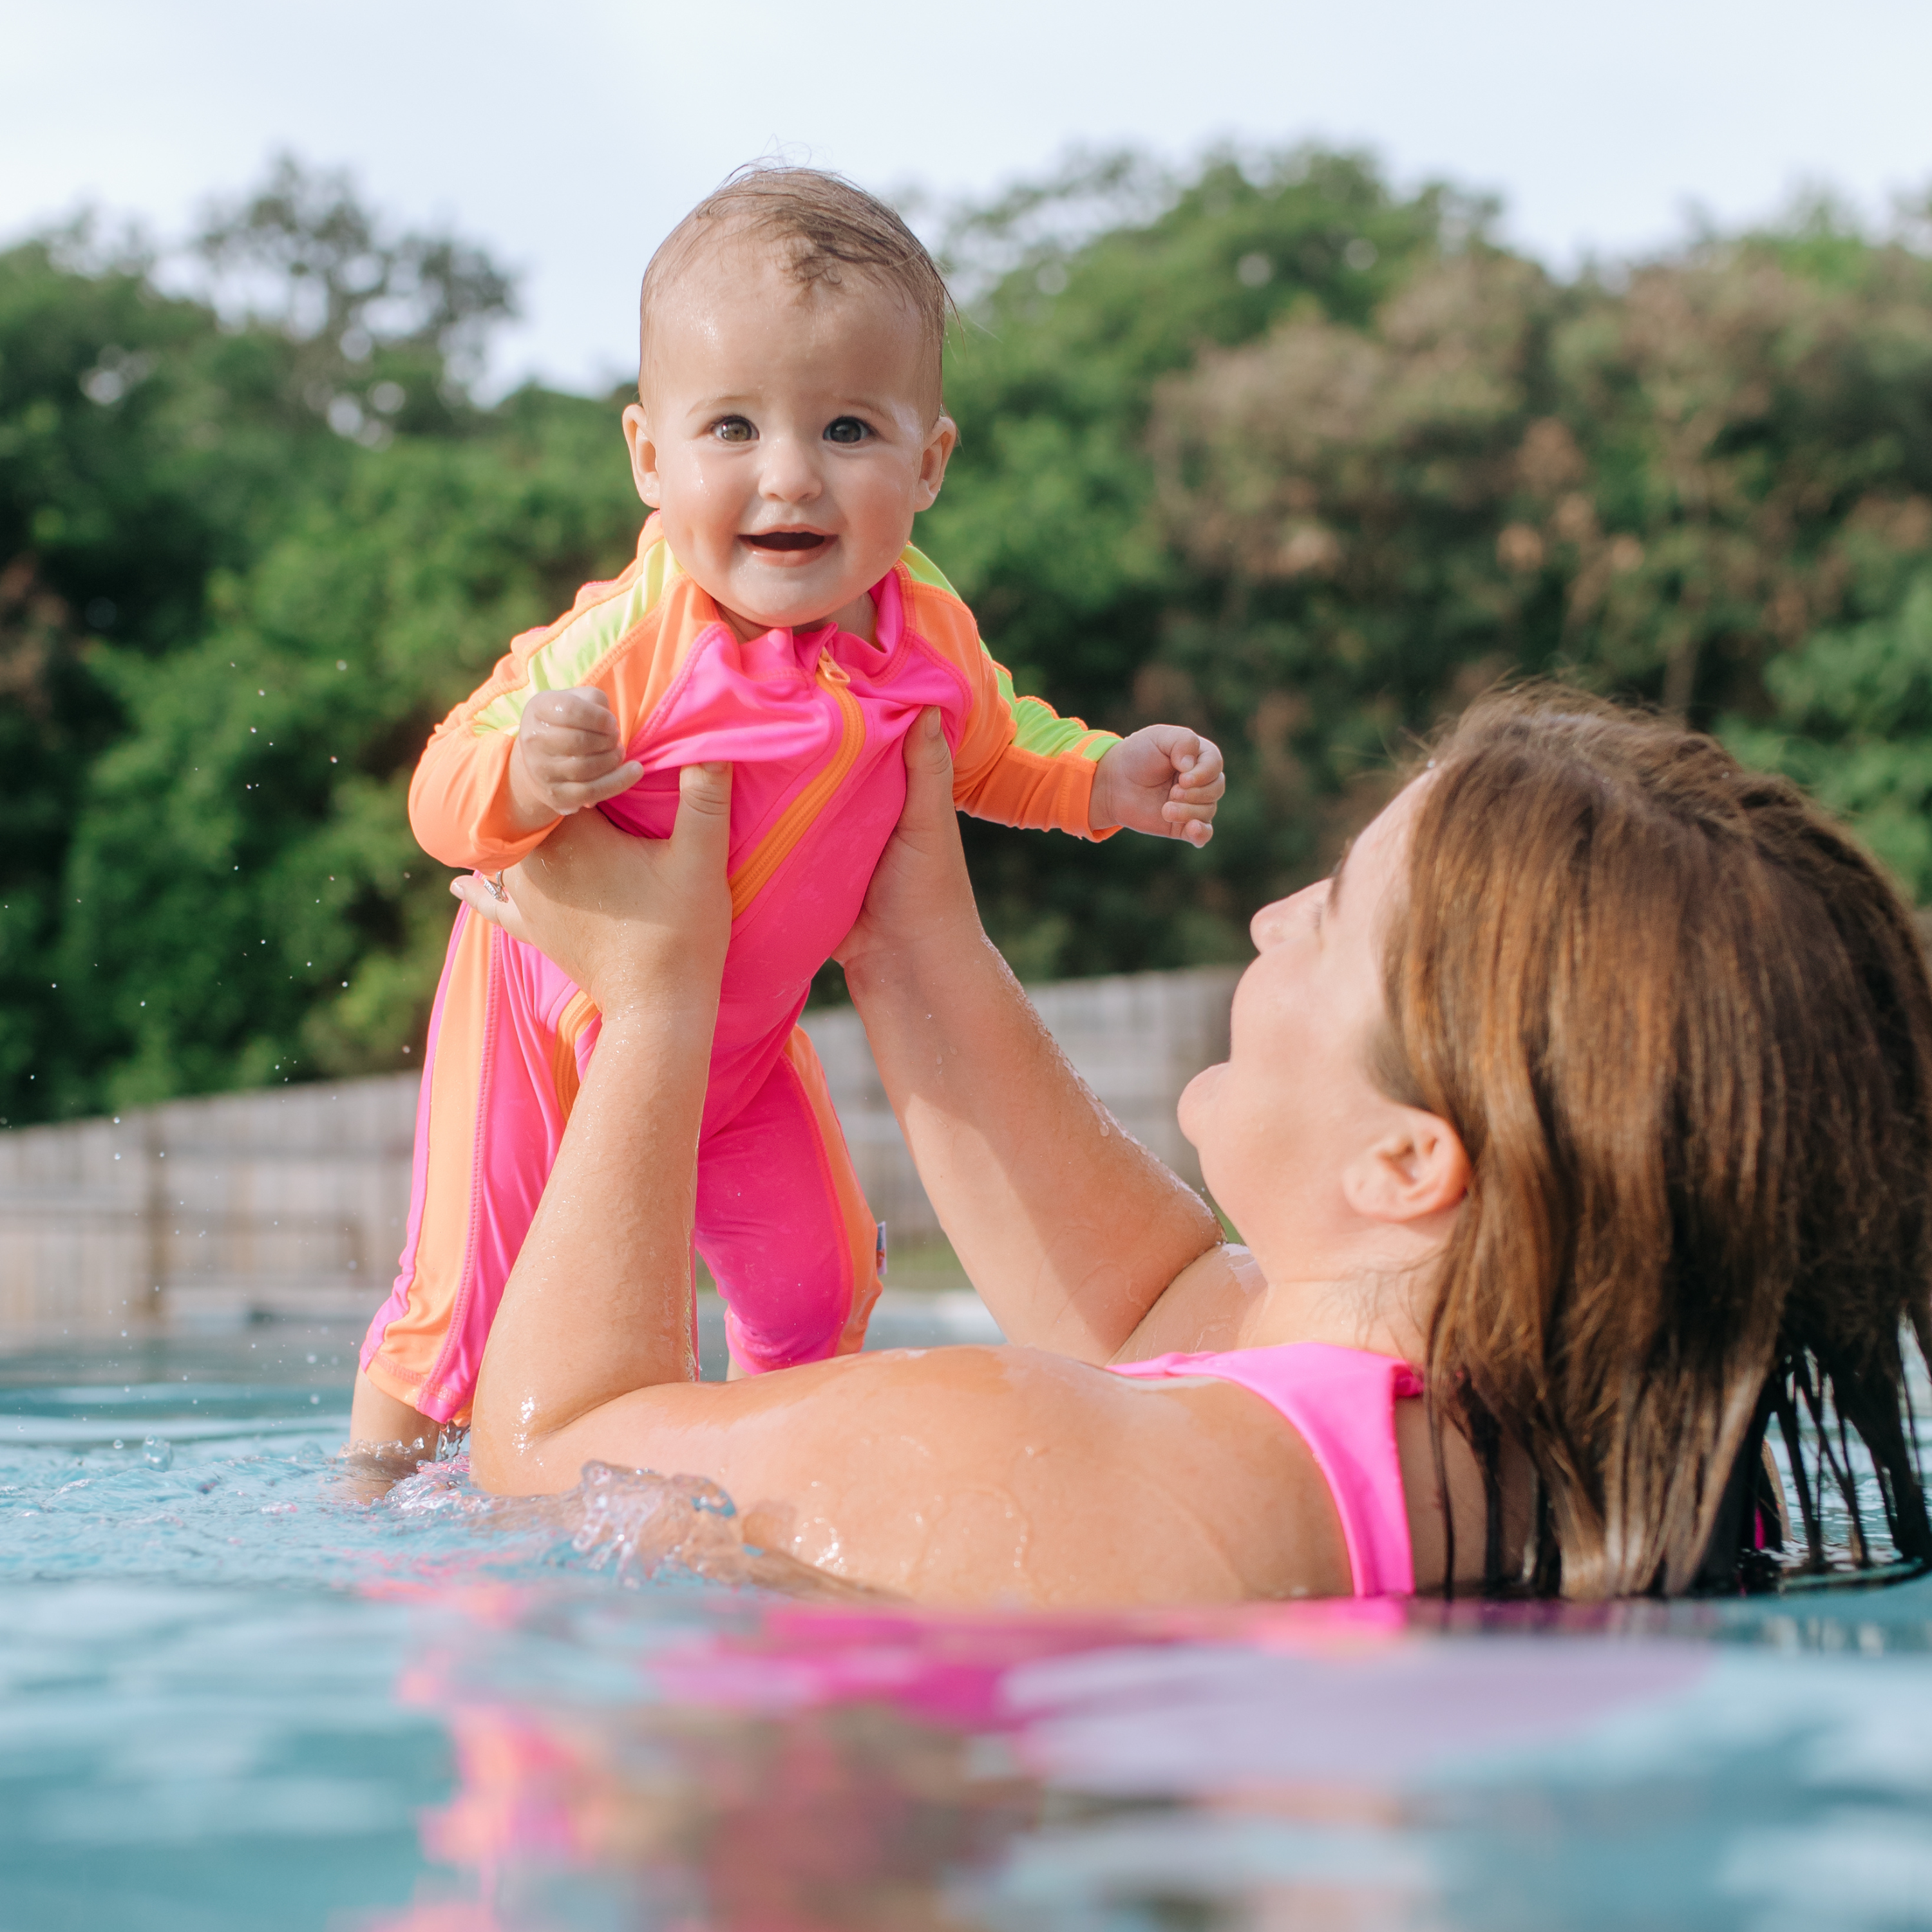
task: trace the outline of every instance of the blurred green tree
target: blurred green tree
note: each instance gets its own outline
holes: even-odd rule
[[[1124,837],[1100,848],[970,824],[968,853],[990,928],[1029,978],[1242,957],[1252,907],[1313,877],[1387,792],[1389,754],[1504,674],[1550,671],[1676,709],[1806,783],[1852,821],[1916,895],[1932,899],[1932,261],[1917,230],[1879,242],[1821,200],[1771,229],[1565,285],[1490,240],[1490,206],[1438,185],[1397,196],[1364,158],[1306,150],[1208,160],[1178,177],[1127,155],[1088,160],[942,224],[968,323],[949,352],[948,396],[964,437],[945,494],[919,530],[1024,689],[1118,729],[1163,717],[1200,725],[1228,752],[1232,788],[1209,850]],[[0,793],[16,835],[0,862],[0,1121],[44,1118],[183,1092],[411,1064],[448,928],[444,874],[409,838],[404,796],[425,733],[521,628],[550,619],[582,580],[622,567],[639,519],[610,400],[524,390],[484,410],[468,394],[482,340],[513,300],[508,277],[460,238],[386,225],[340,179],[279,162],[260,192],[213,212],[195,254],[211,279],[199,299],[163,292],[151,256],[82,226],[0,254]]]
[[[430,727],[485,676],[508,638],[566,606],[582,579],[610,573],[635,539],[628,471],[604,407],[577,399],[528,394],[506,406],[485,438],[400,440],[382,453],[358,452],[340,494],[310,505],[246,575],[217,582],[207,637],[158,664],[129,652],[104,652],[98,668],[135,726],[98,759],[67,874],[74,902],[63,924],[62,977],[82,994],[69,1010],[75,1091],[122,1105],[188,1090],[410,1065],[419,1046],[452,915],[446,871],[416,848],[406,824],[407,782]]]
[[[1305,148],[1242,157],[1220,153],[1178,179],[1129,154],[1076,161],[1055,178],[952,217],[944,252],[964,296],[967,322],[949,358],[946,394],[962,436],[941,500],[922,520],[918,540],[940,561],[1021,688],[1114,729],[1161,718],[1207,723],[1157,666],[1162,637],[1177,613],[1217,608],[1223,591],[1160,526],[1145,443],[1157,382],[1217,346],[1250,342],[1284,318],[1308,316],[1358,328],[1417,262],[1484,232],[1493,208],[1438,184],[1399,197],[1366,157]],[[1246,956],[1242,896],[1231,887],[1225,845],[1207,852],[1124,836],[1099,849],[969,824],[968,845],[988,927],[1028,978],[1174,965]]]
[[[1852,746],[1916,729],[1908,706],[1885,724],[1875,681],[1838,693],[1832,680],[1854,663],[1907,664],[1916,634],[1904,600],[1932,538],[1932,263],[1906,248],[1820,230],[1814,211],[1794,233],[1708,243],[1621,280],[1557,286],[1532,266],[1479,244],[1418,265],[1363,329],[1292,314],[1258,343],[1207,353],[1159,388],[1150,436],[1165,534],[1210,593],[1170,613],[1162,646],[1143,674],[1156,709],[1194,705],[1233,753],[1236,795],[1214,848],[1244,906],[1298,884],[1322,866],[1382,794],[1388,752],[1506,673],[1552,673],[1724,727],[1757,757],[1799,770],[1858,822],[1878,803],[1848,778]],[[1832,626],[1866,620],[1856,650]],[[1887,813],[1904,810],[1903,779],[1886,793]]]
[[[211,576],[248,566],[293,488],[326,488],[338,440],[289,403],[287,346],[263,332],[226,332],[207,305],[161,294],[137,250],[103,248],[83,226],[0,254],[0,804],[13,834],[0,858],[0,1118],[36,1118],[62,1104],[68,989],[56,983],[70,841],[82,810],[92,761],[125,728],[117,696],[98,673],[104,638],[139,657],[158,658],[190,643],[205,624]]]
[[[1754,766],[1785,771],[1853,826],[1921,905],[1932,902],[1932,568],[1921,568],[1894,611],[1844,628],[1820,632],[1796,651],[1771,661],[1766,670],[1772,704],[1766,718],[1728,718],[1720,730],[1736,754]],[[1932,530],[1916,548],[1932,550]]]
[[[634,537],[634,497],[608,410],[581,399],[526,392],[486,412],[467,398],[481,333],[509,309],[508,281],[479,250],[446,234],[393,233],[358,205],[344,181],[281,161],[260,193],[213,214],[194,253],[209,271],[205,299],[162,294],[151,256],[81,226],[0,254],[0,794],[16,835],[0,862],[0,1120],[16,1122],[273,1078],[410,1064],[447,929],[442,878],[409,841],[403,790],[429,725],[479,678],[512,634],[552,614],[582,579],[616,567]]]

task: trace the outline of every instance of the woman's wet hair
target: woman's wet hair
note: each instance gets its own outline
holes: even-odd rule
[[[1772,1422],[1784,1433],[1804,1535],[1800,1568],[1824,1568],[1826,1491],[1844,1510],[1855,1558],[1870,1552],[1873,1502],[1900,1558],[1932,1562],[1932,1546],[1905,1377],[1904,1335],[1932,1352],[1932,986],[1910,912],[1870,858],[1791,784],[1742,767],[1714,740],[1670,722],[1546,688],[1490,697],[1468,711],[1437,744],[1414,821],[1406,896],[1386,944],[1387,1024],[1372,1063],[1386,1091],[1448,1120],[1464,1141],[1473,1178],[1446,1253],[1425,1365],[1434,1413],[1466,1432],[1490,1476],[1487,1586],[1582,1598],[1747,1587],[1777,1574],[1760,1550],[1780,1500],[1762,1443]],[[1527,1456],[1537,1492],[1521,1571],[1504,1575],[1498,1454],[1508,1444]],[[1876,1474],[1861,1504],[1852,1438]]]

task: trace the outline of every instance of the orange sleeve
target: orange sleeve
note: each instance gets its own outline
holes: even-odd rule
[[[484,685],[452,710],[432,734],[412,779],[408,802],[412,830],[425,852],[446,865],[494,873],[518,862],[547,836],[555,820],[533,831],[520,831],[511,815],[508,769],[524,706],[538,692],[595,685],[609,695],[626,746],[668,687],[682,650],[714,610],[670,556],[651,520],[644,528],[636,560],[616,580],[584,585],[568,613],[551,625],[518,636]]]
[[[1098,761],[1118,740],[1115,734],[1090,729],[1079,719],[1061,717],[1041,699],[1016,695],[1010,674],[986,652],[970,610],[950,590],[912,576],[908,587],[916,628],[965,677],[970,695],[965,726],[954,755],[956,804],[974,816],[1016,827],[1060,830],[1090,840],[1110,838],[1117,827],[1096,832],[1090,824],[1090,799]]]
[[[430,856],[448,866],[494,873],[517,862],[547,836],[550,826],[527,835],[519,832],[510,818],[508,766],[516,740],[512,730],[474,728],[473,716],[503,689],[512,687],[520,670],[519,638],[480,690],[452,710],[434,731],[412,778],[408,800],[411,828],[418,843]],[[541,640],[542,631],[526,634]]]

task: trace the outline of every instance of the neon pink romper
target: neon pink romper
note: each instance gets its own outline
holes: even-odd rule
[[[1111,1372],[1148,1380],[1202,1376],[1236,1384],[1259,1396],[1276,1409],[1308,1444],[1327,1482],[1342,1526],[1357,1597],[1414,1593],[1413,1556],[1394,1426],[1394,1402],[1423,1394],[1422,1381],[1412,1365],[1396,1358],[1322,1343],[1302,1342],[1222,1352],[1170,1353],[1139,1362],[1111,1365]]]
[[[970,612],[928,560],[910,547],[874,590],[875,642],[828,625],[741,640],[670,554],[653,517],[620,578],[585,586],[563,619],[517,640],[489,680],[446,719],[427,747],[411,789],[411,823],[423,847],[443,862],[493,872],[521,860],[550,830],[520,830],[507,816],[507,770],[525,704],[540,691],[587,684],[604,690],[641,780],[601,809],[622,830],[657,838],[670,830],[681,766],[715,759],[734,764],[729,875],[734,912],[698,1154],[697,1243],[724,1293],[733,1356],[754,1371],[858,1348],[878,1291],[875,1230],[814,1052],[797,1022],[814,974],[850,926],[904,801],[903,735],[924,706],[938,708],[953,752],[955,802],[977,817],[1086,834],[1096,761],[1115,740],[1019,694],[982,645]],[[464,1420],[495,1310],[549,1174],[596,1040],[599,1018],[588,998],[539,952],[465,910],[458,916],[428,1030],[406,1240],[393,1292],[371,1324],[360,1358],[371,1384],[440,1421]]]

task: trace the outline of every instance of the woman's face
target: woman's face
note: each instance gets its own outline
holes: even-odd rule
[[[1272,1280],[1361,1226],[1343,1189],[1344,1172],[1389,1126],[1396,1106],[1370,1080],[1368,1049],[1383,1016],[1382,952],[1388,917],[1400,886],[1418,790],[1412,784],[1364,832],[1332,877],[1256,913],[1250,931],[1260,955],[1240,980],[1233,1003],[1229,1059],[1198,1074],[1181,1096],[1180,1126],[1200,1152],[1204,1180]]]

